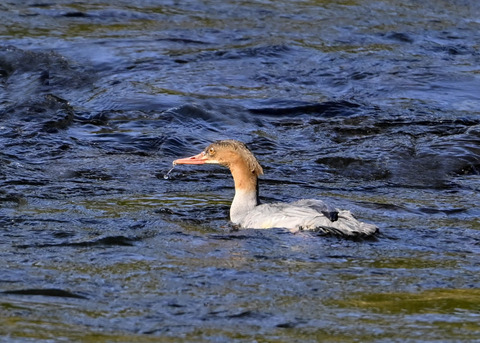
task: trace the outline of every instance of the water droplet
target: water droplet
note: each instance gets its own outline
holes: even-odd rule
[[[169,175],[175,167],[175,165],[173,165],[173,167],[164,175],[164,179],[167,180],[170,178]]]

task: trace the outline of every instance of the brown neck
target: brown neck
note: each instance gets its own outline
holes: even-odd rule
[[[234,180],[235,188],[236,192],[253,193],[258,194],[258,179],[256,174],[250,170],[247,163],[237,163],[230,166],[230,170]]]

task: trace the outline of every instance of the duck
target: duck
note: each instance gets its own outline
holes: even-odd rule
[[[191,165],[216,164],[229,168],[234,181],[235,193],[230,209],[230,220],[237,227],[247,229],[258,229],[283,228],[292,232],[307,231],[315,231],[321,234],[352,237],[368,237],[377,234],[379,230],[377,226],[357,220],[350,211],[337,209],[322,200],[312,199],[303,199],[288,203],[261,203],[259,199],[259,176],[263,174],[263,168],[245,143],[233,139],[214,141],[198,154],[193,156],[174,160],[172,165]]]

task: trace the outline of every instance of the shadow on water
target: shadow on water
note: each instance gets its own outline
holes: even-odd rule
[[[0,137],[0,313],[3,319],[0,334],[14,342],[68,340],[159,342],[198,341],[243,342],[255,341],[419,341],[472,342],[479,333],[480,200],[480,107],[478,69],[478,2],[419,4],[394,1],[374,2],[264,2],[211,4],[187,1],[180,4],[100,1],[93,3],[64,1],[44,3],[8,3],[0,5]],[[264,167],[260,195],[264,201],[290,201],[306,198],[322,198],[381,228],[381,234],[372,240],[348,240],[336,237],[320,237],[316,232],[291,233],[285,230],[238,230],[227,221],[234,187],[228,170],[213,166],[178,166],[165,177],[174,159],[197,153],[215,139],[236,138],[247,143]]]

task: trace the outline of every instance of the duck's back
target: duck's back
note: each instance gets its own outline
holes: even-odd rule
[[[315,230],[327,234],[354,236],[358,235],[367,236],[371,235],[377,232],[378,228],[376,226],[358,221],[353,216],[350,211],[338,210],[334,210],[321,201],[307,199],[309,200],[302,200],[292,203],[281,203],[265,204],[259,205],[247,213],[239,223],[244,228],[286,228],[292,230]],[[332,216],[333,211],[335,213],[334,220]]]

